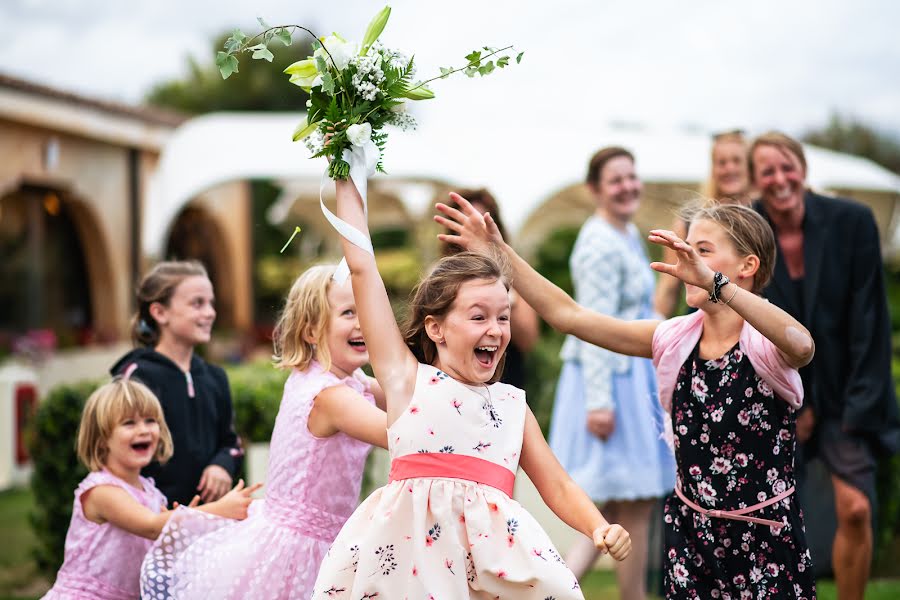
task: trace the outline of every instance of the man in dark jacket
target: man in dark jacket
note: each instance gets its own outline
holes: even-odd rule
[[[832,561],[839,598],[862,598],[868,577],[873,547],[872,521],[876,497],[876,460],[900,449],[900,422],[891,371],[891,330],[885,291],[878,231],[870,209],[855,202],[815,194],[805,187],[806,163],[801,144],[784,134],[773,132],[757,137],[750,149],[751,176],[762,197],[754,206],[772,224],[779,249],[773,280],[764,295],[800,321],[812,334],[817,347],[812,363],[800,371],[805,391],[805,405],[797,420],[797,432],[805,457],[818,456],[831,474],[835,495],[837,529],[832,548]]]

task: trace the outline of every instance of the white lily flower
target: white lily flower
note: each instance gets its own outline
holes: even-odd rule
[[[355,43],[347,41],[336,35],[325,37],[320,40],[324,48],[317,49],[314,53],[314,57],[320,57],[327,62],[329,62],[329,55],[333,59],[335,67],[339,70],[343,70],[349,63],[351,58],[358,54],[358,48]]]

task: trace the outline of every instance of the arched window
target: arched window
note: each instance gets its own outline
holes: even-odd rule
[[[218,227],[208,213],[199,208],[187,207],[181,212],[172,225],[166,247],[165,258],[171,260],[198,260],[206,267],[216,295],[217,323],[227,328],[234,327],[233,302],[234,290],[230,289],[227,280],[229,276],[224,239]]]
[[[47,346],[42,350],[86,344],[91,341],[93,334],[92,304],[85,253],[72,217],[71,208],[63,192],[40,186],[25,185],[0,200],[0,284],[0,350],[30,350],[29,346]]]

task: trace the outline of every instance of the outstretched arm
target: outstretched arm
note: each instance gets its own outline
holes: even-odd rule
[[[513,269],[515,288],[530,305],[555,329],[617,353],[636,356],[651,357],[652,339],[658,321],[625,321],[595,312],[578,305],[568,294],[538,273],[504,241],[489,213],[483,216],[458,194],[450,194],[460,206],[460,211],[441,203],[436,205],[437,210],[444,214],[435,216],[435,221],[455,233],[438,235],[442,241],[455,244],[472,251],[484,251],[492,247],[506,255]]]
[[[367,345],[372,366],[376,377],[384,389],[387,402],[388,422],[392,422],[401,414],[412,395],[418,365],[416,359],[406,345],[397,325],[385,287],[377,268],[374,256],[342,237],[341,242],[345,258],[350,269],[353,289],[359,315],[360,325]],[[368,237],[369,233],[361,198],[352,180],[335,180],[338,217]]]
[[[85,492],[81,499],[84,515],[88,520],[100,524],[108,522],[121,529],[138,536],[153,540],[157,538],[174,511],[166,510],[156,513],[138,502],[126,490],[114,485],[99,485]],[[249,487],[244,486],[243,479],[238,484],[220,499],[196,508],[225,518],[242,519],[247,518],[247,510],[252,500],[251,495],[263,485],[259,483]],[[189,506],[195,507],[200,498],[196,497]]]
[[[781,352],[788,363],[795,368],[799,368],[809,363],[814,355],[814,342],[808,330],[787,312],[750,291],[743,288],[732,282],[721,288],[721,298],[729,299],[727,305],[764,336],[770,340]],[[670,248],[676,252],[677,260],[674,264],[655,262],[650,265],[654,270],[676,277],[685,283],[711,291],[713,287],[714,271],[702,261],[696,250],[671,231],[665,230],[651,230],[648,240],[652,242]]]
[[[527,409],[523,444],[520,465],[529,477],[546,504],[557,516],[570,526],[592,539],[597,547],[604,553],[608,551],[615,560],[623,560],[630,553],[631,543],[629,534],[619,525],[608,523],[587,494],[573,481],[560,464],[547,444],[531,410]]]

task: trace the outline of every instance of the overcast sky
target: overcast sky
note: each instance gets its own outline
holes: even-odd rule
[[[776,127],[795,134],[824,123],[832,111],[839,111],[900,135],[900,3],[890,0],[755,0],[748,3],[719,0],[546,1],[455,0],[451,2],[394,0],[392,18],[382,38],[389,46],[416,53],[420,76],[437,71],[437,66],[458,65],[467,52],[477,46],[514,44],[527,53],[522,64],[477,83],[460,79],[435,82],[438,101],[452,104],[456,118],[476,113],[502,119],[512,103],[525,100],[535,111],[535,118],[576,125],[581,118],[645,124],[656,127],[693,127],[712,130],[742,126],[754,131]],[[359,41],[368,21],[384,2],[368,0],[331,0],[316,2],[261,0],[0,0],[0,72],[89,96],[138,103],[153,84],[183,74],[188,54],[202,62],[212,60],[211,38],[234,25],[255,31],[257,14],[271,23],[309,24],[322,33],[334,31]]]

